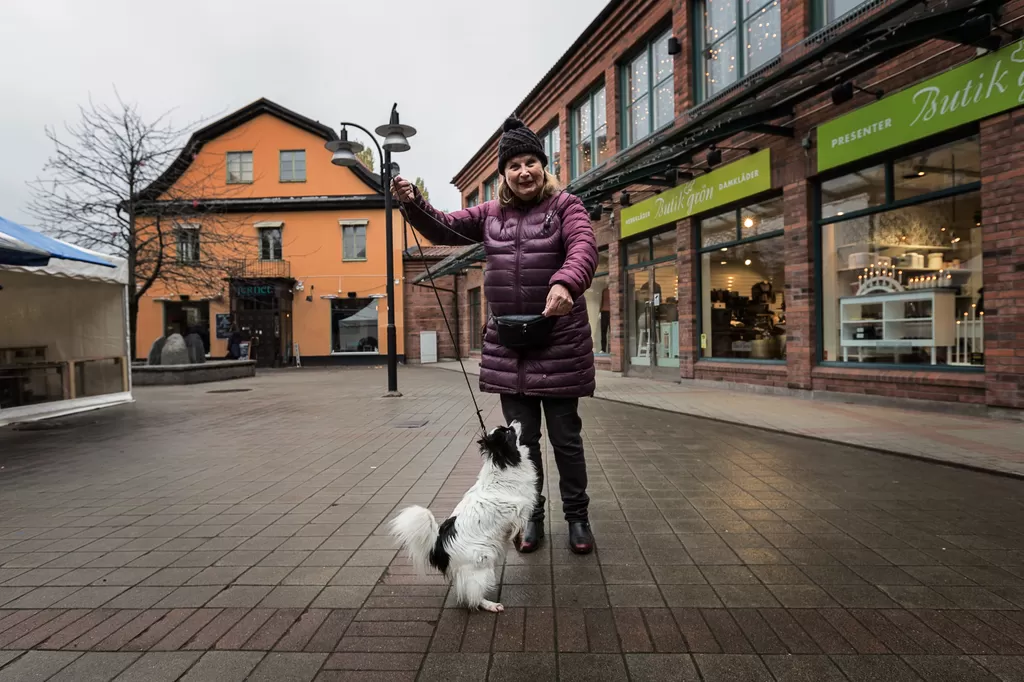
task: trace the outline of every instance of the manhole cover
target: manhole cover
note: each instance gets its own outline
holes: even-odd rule
[[[239,388],[237,389],[224,389],[212,390],[208,391],[208,394],[225,394],[247,392],[253,390],[250,388]]]
[[[416,429],[424,427],[428,422],[427,420],[410,420],[408,421],[398,422],[394,424],[394,428],[409,429]]]

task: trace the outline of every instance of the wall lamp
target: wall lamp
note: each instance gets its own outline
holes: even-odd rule
[[[711,145],[706,155],[705,161],[710,169],[722,162],[722,150],[741,151],[746,151],[752,154],[758,151],[758,147],[720,147],[715,145]]]
[[[873,95],[876,99],[880,99],[883,95],[884,91],[880,89],[876,90],[867,90],[852,83],[852,81],[846,81],[836,85],[831,92],[831,100],[833,104],[837,106],[846,103],[853,99],[855,91]]]
[[[631,206],[631,196],[628,190],[622,190],[619,197],[620,201],[620,206],[625,207]]]

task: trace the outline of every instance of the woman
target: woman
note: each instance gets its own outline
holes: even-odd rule
[[[532,519],[520,538],[519,552],[535,552],[544,536],[545,503],[540,443],[542,410],[559,475],[563,511],[569,527],[569,547],[575,554],[591,553],[594,542],[588,519],[587,477],[578,407],[579,398],[593,395],[595,384],[592,335],[583,294],[590,285],[597,263],[596,242],[588,214],[579,198],[559,190],[557,179],[545,170],[548,160],[539,138],[514,116],[505,122],[499,145],[498,169],[501,180],[497,199],[446,215],[432,208],[410,182],[396,177],[392,190],[403,204],[414,227],[436,244],[457,245],[483,241],[486,252],[484,292],[493,316],[532,314],[558,318],[541,349],[518,351],[501,345],[494,318],[488,319],[485,331],[480,374],[481,391],[500,394],[505,421],[519,420],[523,427],[523,440],[539,473],[537,500]]]

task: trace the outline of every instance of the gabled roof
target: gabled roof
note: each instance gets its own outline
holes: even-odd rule
[[[148,200],[156,200],[179,179],[205,144],[238,127],[264,114],[273,116],[289,124],[329,141],[338,140],[337,133],[331,128],[264,98],[262,98],[194,132],[177,157],[160,177],[156,180],[141,193],[142,198]],[[360,164],[350,169],[377,194],[383,194],[380,177]]]

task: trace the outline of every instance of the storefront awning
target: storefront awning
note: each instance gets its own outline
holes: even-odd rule
[[[483,244],[472,244],[445,258],[427,272],[426,271],[418,275],[411,281],[414,285],[430,280],[431,275],[434,279],[446,276],[460,274],[474,265],[485,260],[485,252]]]

